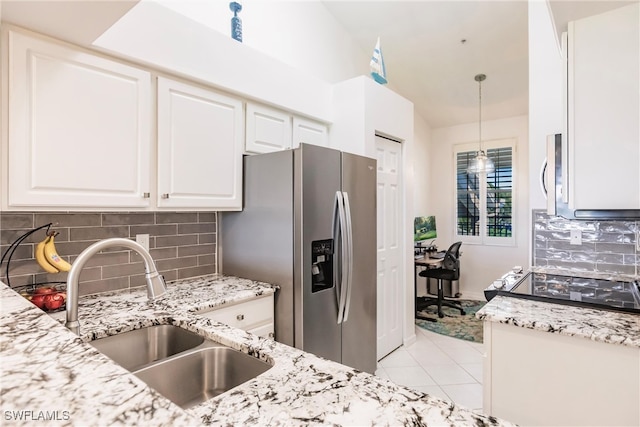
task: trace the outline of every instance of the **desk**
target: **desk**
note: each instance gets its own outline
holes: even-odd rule
[[[437,268],[441,266],[443,262],[443,259],[437,259],[429,258],[428,253],[424,253],[423,257],[414,259],[414,308],[415,318],[418,318],[426,320],[435,320],[433,319],[424,317],[418,314],[417,305],[417,301],[418,297],[417,292],[418,268],[421,267],[433,268]],[[428,292],[428,281],[427,283],[427,294]]]

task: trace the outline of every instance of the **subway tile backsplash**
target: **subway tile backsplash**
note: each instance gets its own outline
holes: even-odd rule
[[[578,272],[612,273],[636,276],[640,275],[640,252],[636,248],[638,236],[640,232],[640,221],[567,220],[561,217],[549,216],[542,210],[533,210],[533,265],[539,267],[548,267],[568,269]],[[580,230],[582,242],[580,245],[571,244],[571,230]]]
[[[53,222],[52,228],[60,233],[55,239],[56,248],[61,257],[72,263],[85,248],[98,240],[114,237],[122,237],[134,239],[137,234],[150,234],[149,248],[158,269],[167,281],[210,274],[217,272],[217,237],[216,230],[217,212],[120,212],[92,213],[0,212],[0,253],[4,254],[11,243],[29,230]],[[83,269],[80,279],[80,295],[144,286],[144,264],[136,253],[125,249],[113,248],[94,256]],[[35,245],[45,237],[45,230],[40,230],[22,242],[12,256],[8,281],[6,275],[6,258],[1,267],[0,280],[14,287],[52,281],[66,282],[67,273],[46,274],[39,266],[34,258]]]

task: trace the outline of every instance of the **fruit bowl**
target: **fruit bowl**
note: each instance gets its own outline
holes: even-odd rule
[[[66,310],[66,284],[50,284],[45,285],[29,285],[14,289],[18,292],[18,293],[31,302],[39,308],[46,312],[54,312]]]

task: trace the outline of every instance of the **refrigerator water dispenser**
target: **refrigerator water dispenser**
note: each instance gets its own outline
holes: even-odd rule
[[[312,264],[311,268],[312,280],[312,293],[314,293],[325,289],[329,289],[333,287],[333,239],[324,239],[326,240],[312,241],[311,244],[311,258]]]

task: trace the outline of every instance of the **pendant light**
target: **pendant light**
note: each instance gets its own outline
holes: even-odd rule
[[[488,157],[482,149],[482,138],[481,125],[482,113],[481,115],[482,107],[482,99],[481,84],[486,78],[486,74],[477,74],[474,79],[478,82],[479,86],[479,150],[478,150],[475,158],[471,160],[466,171],[473,174],[486,173],[486,174],[494,172],[495,168],[494,162]]]

